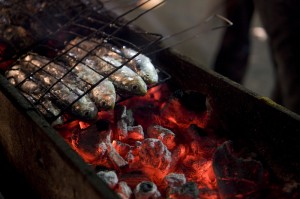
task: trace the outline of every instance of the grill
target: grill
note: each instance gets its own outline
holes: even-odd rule
[[[189,90],[205,95],[209,102],[211,109],[210,119],[207,126],[213,129],[216,134],[234,142],[236,148],[245,148],[258,154],[258,158],[270,171],[272,176],[282,184],[296,182],[299,177],[299,161],[296,155],[300,150],[298,143],[300,127],[300,117],[267,99],[250,92],[239,85],[215,73],[193,63],[187,58],[166,50],[162,50],[150,56],[159,73],[159,80],[157,84],[149,86],[148,89],[163,84],[167,84],[174,89]],[[0,75],[1,101],[1,130],[0,143],[7,157],[17,170],[24,175],[31,186],[44,198],[90,198],[117,198],[116,194],[112,192],[104,182],[96,176],[93,170],[74,152],[60,135],[49,124],[70,109],[71,103],[54,117],[44,118],[35,108],[54,85],[63,81],[64,77],[71,73],[84,57],[80,58],[76,64],[67,70],[61,78],[53,77],[56,81],[53,85],[45,89],[45,93],[33,103],[25,99],[16,88],[11,85],[4,76]],[[146,33],[136,27],[130,25],[135,19],[123,22],[122,17],[128,13],[117,17],[111,12],[106,10],[103,3],[99,1],[75,1],[71,2],[55,1],[50,3],[32,2],[25,4],[31,12],[26,12],[23,2],[12,3],[4,1],[2,4],[7,11],[14,10],[18,14],[11,18],[15,20],[7,24],[14,30],[19,30],[20,35],[16,35],[13,39],[2,34],[3,41],[1,45],[8,47],[2,57],[1,68],[7,68],[32,53],[37,53],[48,58],[48,62],[40,67],[38,71],[45,70],[50,63],[60,63],[62,58],[67,52],[63,51],[67,43],[78,36],[84,39],[74,45],[75,49],[80,43],[95,37],[103,39],[95,45],[102,46],[108,42],[119,48],[126,46],[136,50],[136,54],[126,60],[113,71],[102,79],[93,84],[73,102],[73,104],[114,73],[140,54],[155,51],[162,49],[158,42],[163,38],[161,34]],[[133,96],[117,93],[117,103],[127,100]],[[36,34],[25,34],[19,27],[24,27]],[[91,55],[92,50],[82,49],[87,52],[86,56]],[[33,8],[29,5],[39,5]],[[18,60],[13,63],[9,60]],[[22,86],[25,80],[18,85]],[[31,27],[27,24],[35,24]]]

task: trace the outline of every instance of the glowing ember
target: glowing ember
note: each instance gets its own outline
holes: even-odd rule
[[[195,111],[182,105],[184,99],[189,103],[194,96],[185,96],[181,93],[179,98],[175,96],[169,97],[171,93],[166,86],[162,85],[149,90],[147,95],[143,97],[135,97],[116,106],[114,111],[104,112],[99,112],[99,120],[93,124],[75,121],[59,128],[66,139],[70,144],[82,157],[88,163],[103,169],[97,173],[121,198],[156,198],[160,197],[167,198],[204,198],[211,199],[219,197],[217,181],[212,165],[213,156],[217,148],[224,142],[208,134],[205,129],[209,112],[201,106]],[[199,96],[196,100],[199,103]],[[203,99],[201,103],[206,103]],[[70,132],[66,133],[68,128]]]

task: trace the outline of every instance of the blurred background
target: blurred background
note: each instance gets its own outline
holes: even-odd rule
[[[224,21],[216,17],[216,15],[225,16],[224,9],[224,0],[168,0],[156,7],[139,18],[134,23],[149,32],[161,33],[167,39],[163,42],[165,46],[172,46],[172,50],[190,58],[195,63],[200,66],[212,69],[220,44],[225,29],[226,29]],[[242,85],[246,88],[262,96],[270,97],[274,82],[273,73],[273,68],[271,62],[267,36],[264,30],[261,26],[260,20],[258,15],[254,12],[251,28],[251,44],[248,68]],[[120,0],[118,1],[107,1],[106,5],[109,9],[121,14],[135,6],[146,0]],[[152,8],[163,1],[161,0],[150,0],[136,11],[129,14],[124,18],[130,19],[142,12]],[[179,35],[174,34],[191,27],[196,27],[191,30],[185,32]]]

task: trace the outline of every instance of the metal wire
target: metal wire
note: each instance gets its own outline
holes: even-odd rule
[[[58,54],[68,41],[77,36],[81,36],[83,39],[71,48],[78,48],[80,44],[93,38],[101,38],[101,41],[109,41],[118,44],[133,47],[137,52],[135,55],[125,61],[121,65],[116,68],[103,78],[92,85],[85,92],[80,95],[66,85],[64,85],[79,97],[62,110],[60,114],[59,114],[50,119],[53,121],[62,115],[75,103],[82,97],[88,93],[99,84],[140,54],[145,50],[163,38],[160,34],[143,32],[135,32],[135,34],[143,34],[147,35],[152,39],[141,48],[129,41],[120,37],[119,33],[137,19],[158,6],[158,5],[148,10],[144,11],[125,23],[120,23],[120,21],[123,17],[137,9],[146,2],[134,7],[113,19],[107,19],[102,15],[106,12],[101,1],[97,1],[98,9],[96,13],[92,7],[86,6],[77,1],[69,5],[61,1],[52,1],[51,3],[47,3],[40,12],[34,13],[30,13],[25,10],[22,11],[22,15],[26,15],[35,26],[37,30],[41,29],[41,31],[47,35],[39,35],[35,36],[36,42],[24,51],[31,52],[36,52],[49,57],[49,62],[40,67],[33,72],[16,86],[20,88],[25,81],[41,71],[45,72],[45,67],[52,63],[56,63],[61,57],[66,55],[67,51]],[[49,76],[53,77],[56,81],[51,86],[41,89],[44,91],[37,100],[32,104],[35,106],[39,105],[44,106],[41,102],[56,84],[62,83],[63,78],[70,74],[77,65],[85,58],[93,53],[93,51],[103,45],[104,43],[101,42],[92,49],[84,49],[88,53],[78,61],[61,77],[58,78],[46,72]],[[25,57],[28,54],[20,51],[19,59],[13,65]],[[167,73],[164,80],[159,80],[160,84],[170,78]],[[21,3],[12,5],[11,7],[23,5]],[[124,97],[120,94],[118,94],[120,100]],[[161,70],[158,70],[162,73],[165,73]]]

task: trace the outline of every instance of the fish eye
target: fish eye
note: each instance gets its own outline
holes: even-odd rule
[[[107,105],[108,104],[104,101],[103,101],[100,103],[101,107],[106,107]]]
[[[89,112],[87,110],[85,113],[84,111],[84,116],[87,117],[89,116]]]
[[[134,85],[132,87],[133,90],[137,90],[138,88],[138,86]]]

